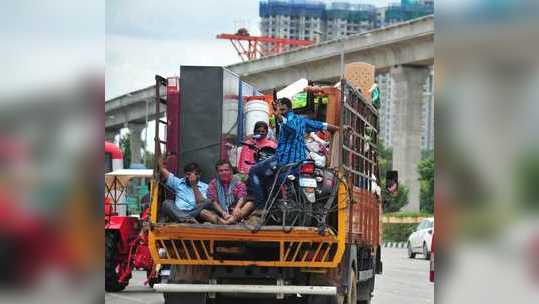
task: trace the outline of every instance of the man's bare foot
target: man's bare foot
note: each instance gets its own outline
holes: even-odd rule
[[[233,215],[234,216],[232,216],[227,220],[225,222],[226,225],[236,224],[238,222],[238,218],[237,217]]]
[[[200,218],[204,220],[213,224],[221,224],[224,220],[215,213],[211,211],[207,210],[202,210],[200,214]]]

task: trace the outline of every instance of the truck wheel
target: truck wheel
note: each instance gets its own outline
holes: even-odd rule
[[[423,245],[423,255],[425,260],[430,260],[430,251],[429,253],[428,248],[426,242],[424,242]]]
[[[164,303],[167,304],[204,304],[209,303],[208,299],[206,294],[198,293],[178,293],[170,292],[168,293],[163,293],[164,299]]]
[[[328,296],[314,295],[309,297],[307,303],[310,304],[358,304],[358,283],[356,274],[354,270],[351,270],[349,283],[349,287],[345,295]]]
[[[207,296],[207,294],[203,293],[184,293],[171,292],[167,293],[163,293],[164,299],[164,304],[204,304],[209,303]]]
[[[409,241],[407,245],[408,257],[412,259],[415,258],[415,254],[416,255],[413,251],[411,245],[411,244]]]
[[[309,304],[343,304],[344,300],[344,296],[330,296],[314,295],[310,295],[307,302]]]
[[[128,283],[118,283],[118,269],[119,263],[116,262],[117,250],[116,234],[107,231],[105,238],[105,288],[106,292],[118,292],[122,290],[126,287]]]
[[[371,304],[371,299],[367,299],[369,300],[363,300],[356,302],[359,304]]]
[[[347,304],[357,304],[358,302],[358,284],[357,277],[355,271],[352,270],[350,276],[349,286],[347,294],[345,299]]]
[[[375,281],[375,277],[372,277],[372,278],[364,282],[360,282],[359,284],[358,293],[358,302],[356,303],[363,304],[370,304],[372,299],[372,293],[374,289]]]

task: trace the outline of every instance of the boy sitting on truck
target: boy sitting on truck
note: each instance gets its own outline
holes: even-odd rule
[[[233,171],[231,163],[226,160],[220,160],[215,165],[217,176],[210,182],[207,193],[208,199],[212,201],[214,210],[216,210],[219,216],[218,221],[219,223],[228,225],[238,223],[251,213],[254,207],[253,202],[246,202],[247,190],[245,184],[233,175]]]
[[[162,161],[159,165],[159,169],[161,174],[161,179],[167,187],[174,191],[175,195],[175,201],[169,200],[165,200],[162,205],[162,210],[168,217],[177,222],[185,222],[198,223],[197,219],[203,221],[208,221],[212,223],[218,223],[218,217],[212,210],[212,202],[206,199],[206,195],[208,187],[207,184],[199,180],[200,174],[200,168],[198,164],[194,163],[190,163],[184,166],[184,171],[185,177],[179,178],[167,170]]]

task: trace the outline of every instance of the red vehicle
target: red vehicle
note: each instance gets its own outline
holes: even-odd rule
[[[109,142],[105,142],[104,153],[104,163],[105,173],[121,169],[123,169],[123,154],[121,150],[118,146],[114,144]]]
[[[125,201],[125,191],[130,178],[141,178],[150,179],[153,175],[153,170],[123,169],[123,154],[119,147],[111,143],[105,142],[105,194],[105,239],[106,243],[105,254],[105,290],[109,292],[115,292],[123,290],[128,284],[133,269],[144,269],[147,274],[147,283],[151,286],[159,280],[158,270],[151,257],[148,247],[148,230],[143,227],[149,222],[149,196],[145,197],[148,201],[143,204],[141,214],[131,213]],[[179,81],[175,76],[163,81],[167,83],[167,109],[177,109],[179,105],[178,85]],[[167,126],[174,129],[178,128],[179,116],[167,115]],[[174,138],[170,138],[167,143],[167,150],[177,150],[179,144]],[[168,155],[168,166],[172,168],[176,166],[176,155]]]
[[[30,168],[28,167],[32,160],[30,145],[18,139],[0,134],[0,244],[0,266],[2,270],[0,277],[0,286],[32,287],[40,283],[40,281],[47,272],[52,270],[71,275],[80,266],[77,251],[69,242],[69,235],[62,232],[60,228],[64,223],[61,217],[52,216],[42,212],[28,201],[23,194],[32,191],[26,180],[25,172],[29,172]]]
[[[125,194],[129,181],[133,179],[151,179],[153,174],[153,170],[135,169],[120,169],[105,174],[105,265],[105,291],[110,292],[117,292],[122,290],[128,285],[133,269],[144,269],[147,274],[147,283],[153,286],[157,279],[155,268],[148,247],[148,233],[144,226],[148,219],[149,200],[147,205],[142,207],[142,213],[130,211],[125,199]],[[122,154],[119,148],[109,143],[105,143],[105,167],[111,169],[121,165]]]

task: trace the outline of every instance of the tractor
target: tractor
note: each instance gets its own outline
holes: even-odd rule
[[[158,281],[158,272],[151,257],[148,244],[149,196],[145,196],[136,204],[128,203],[127,194],[129,185],[135,182],[147,181],[152,178],[153,171],[144,169],[121,169],[105,174],[105,196],[104,200],[105,228],[105,291],[110,292],[119,292],[126,288],[132,275],[134,269],[146,271],[147,277],[146,284],[152,285]]]

